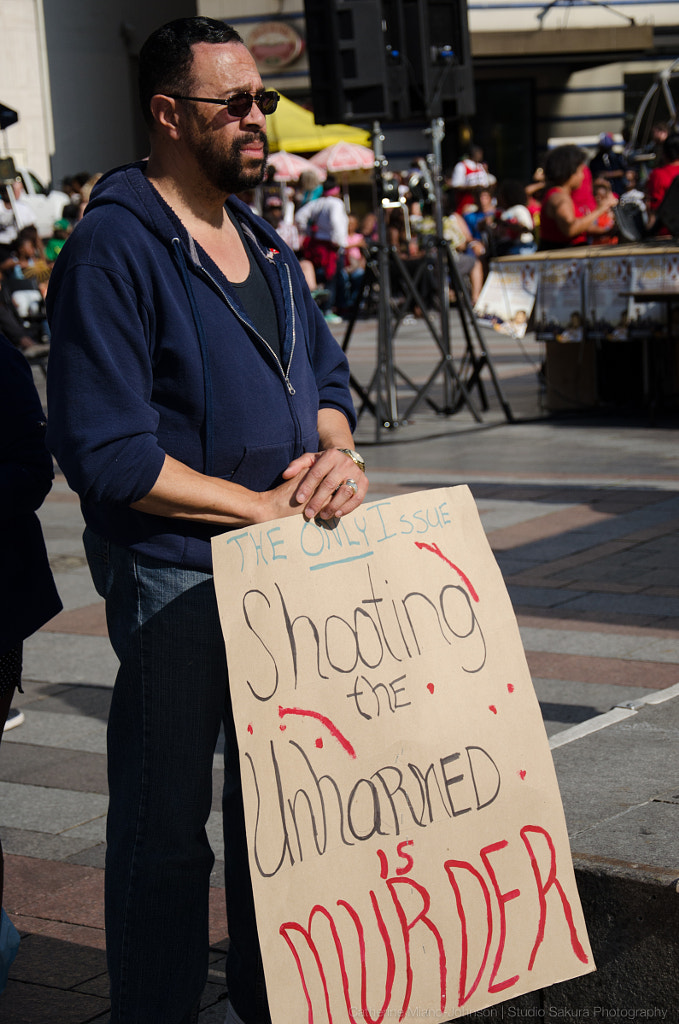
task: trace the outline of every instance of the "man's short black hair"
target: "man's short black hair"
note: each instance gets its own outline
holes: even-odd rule
[[[150,108],[151,98],[157,94],[187,94],[191,90],[193,56],[191,48],[194,44],[205,42],[213,44],[236,42],[243,43],[242,38],[233,27],[221,21],[204,17],[174,19],[153,32],[142,46],[139,57],[139,96],[143,116],[148,126],[153,127],[153,119]]]
[[[544,165],[544,170],[546,182],[552,185],[561,186],[565,184],[581,165],[587,163],[587,153],[578,146],[573,144],[567,144],[555,148],[548,153]]]

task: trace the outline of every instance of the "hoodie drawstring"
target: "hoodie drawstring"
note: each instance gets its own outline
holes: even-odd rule
[[[205,331],[192,286],[180,238],[172,238],[173,252],[188,298],[200,348],[203,369],[204,389],[205,420],[204,459],[204,473],[209,476],[213,475],[214,459],[214,409],[210,362]]]

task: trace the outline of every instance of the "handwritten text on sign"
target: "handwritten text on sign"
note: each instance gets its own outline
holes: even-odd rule
[[[294,518],[227,534],[214,541],[215,574],[240,751],[252,874],[273,1024],[381,1021],[417,1016],[444,1022],[505,999],[594,969],[574,880],[561,804],[548,746],[511,606],[467,487],[419,493],[366,505],[331,528]]]

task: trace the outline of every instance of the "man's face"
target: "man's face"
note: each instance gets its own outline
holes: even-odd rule
[[[182,127],[187,144],[195,157],[208,184],[218,191],[229,194],[253,188],[263,181],[268,155],[265,117],[254,102],[249,113],[240,119],[229,114],[226,108],[211,104],[179,101],[182,107]],[[217,44],[200,43],[193,46],[192,84],[190,92],[191,96],[223,99],[240,92],[256,93],[262,89],[262,82],[254,61],[246,47],[240,43]]]

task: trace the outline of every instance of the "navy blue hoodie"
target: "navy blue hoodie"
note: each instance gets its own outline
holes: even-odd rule
[[[79,494],[86,523],[101,537],[183,567],[211,571],[210,538],[227,527],[155,516],[129,508],[149,492],[158,478],[166,453],[195,470],[262,492],[276,485],[290,461],[306,451],[318,451],[317,417],[319,408],[338,408],[355,427],[347,362],[308,291],[296,257],[269,226],[233,196],[228,202],[272,291],[279,327],[278,345],[261,338],[240,305],[237,294],[146,179],[143,162],[113,171],[98,182],[84,216],[62,250],[50,279],[47,304],[52,336],[48,377],[48,445],[72,488]]]

